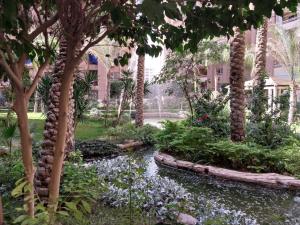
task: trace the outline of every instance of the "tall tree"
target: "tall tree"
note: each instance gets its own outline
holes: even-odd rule
[[[268,45],[269,50],[272,55],[285,69],[288,72],[290,80],[290,96],[289,105],[288,124],[292,124],[294,120],[294,116],[296,109],[296,101],[297,97],[296,93],[297,85],[297,79],[299,79],[300,71],[300,46],[299,39],[297,36],[297,30],[285,30],[277,26],[276,25],[272,31],[272,36],[269,40]]]
[[[139,126],[143,126],[144,120],[144,106],[143,102],[144,98],[144,82],[145,62],[145,57],[144,55],[140,55],[138,56],[137,73],[136,92],[136,101],[135,106],[136,110],[135,121],[136,126],[141,127]]]
[[[13,105],[13,109],[16,113],[20,135],[22,158],[25,171],[25,176],[30,188],[24,200],[27,204],[27,212],[29,216],[34,217],[34,197],[33,182],[35,170],[33,163],[32,152],[32,140],[29,128],[29,124],[27,112],[29,100],[35,89],[43,72],[50,62],[52,51],[51,41],[48,34],[47,29],[57,22],[59,16],[51,11],[51,2],[37,1],[21,1],[17,0],[12,2],[8,1],[2,1],[0,11],[0,65],[9,79],[15,96]],[[27,59],[37,60],[38,69],[33,78],[31,85],[28,88],[23,79],[26,75],[25,70],[25,63]],[[45,43],[43,45],[39,44],[36,40],[41,35]]]
[[[49,192],[48,188],[50,181],[50,175],[52,170],[52,166],[54,153],[54,145],[56,141],[58,132],[59,101],[61,83],[61,79],[63,71],[65,66],[66,56],[66,49],[67,45],[65,39],[61,39],[60,44],[59,53],[56,59],[53,72],[52,79],[51,77],[52,83],[51,88],[50,88],[47,106],[47,114],[44,131],[44,140],[42,144],[41,156],[39,160],[37,172],[35,178],[35,182],[36,190],[41,200],[47,201]],[[73,85],[71,85],[68,93],[69,99],[68,107],[67,126],[66,143],[64,151],[66,156],[74,147],[74,108],[73,89]]]
[[[231,111],[230,115],[231,119],[231,140],[237,142],[243,141],[245,137],[245,104],[244,81],[244,68],[245,46],[245,35],[241,32],[239,28],[234,28],[234,35],[231,41],[230,46],[230,105]]]
[[[197,52],[193,53],[188,50],[180,52],[173,51],[167,55],[165,64],[162,69],[161,74],[155,78],[156,83],[175,82],[176,86],[175,88],[170,88],[167,90],[171,93],[175,93],[174,89],[179,86],[179,88],[182,92],[188,104],[192,118],[194,113],[193,106],[193,99],[195,95],[199,94],[198,87],[201,82],[201,76],[206,70],[205,66],[222,62],[226,60],[228,51],[228,47],[226,44],[222,43],[212,40],[203,40],[198,43]]]
[[[268,23],[268,19],[264,19],[262,26],[257,29],[256,40],[255,59],[255,67],[254,76],[257,81],[258,84],[260,81],[259,77],[261,76],[265,76],[266,72],[266,59],[267,51]]]
[[[264,87],[265,87],[266,67],[267,44],[268,30],[268,20],[266,17],[263,22],[262,26],[257,29],[256,40],[255,56],[254,67],[254,78],[251,103],[250,106],[251,111],[251,115],[250,120],[254,123],[258,123],[263,120],[263,116],[266,110],[267,106],[267,99],[265,96],[265,92]]]

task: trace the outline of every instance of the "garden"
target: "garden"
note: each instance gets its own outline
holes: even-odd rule
[[[298,1],[195,1],[144,0],[140,1],[89,1],[65,0],[47,1],[3,0],[0,6],[0,225],[226,225],[296,225],[300,223],[300,158],[299,89],[300,47],[298,33]]]

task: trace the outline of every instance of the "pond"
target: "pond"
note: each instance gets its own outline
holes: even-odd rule
[[[210,202],[212,206],[211,210],[233,215],[236,217],[242,217],[249,218],[249,224],[254,224],[295,225],[300,224],[300,198],[298,197],[299,193],[292,191],[268,189],[260,186],[250,185],[242,183],[227,181],[215,178],[204,176],[200,176],[190,172],[159,166],[155,162],[153,156],[155,152],[154,148],[136,152],[134,157],[142,158],[146,163],[145,173],[147,177],[165,177],[171,179],[181,186],[188,192],[200,199],[206,202]],[[199,210],[202,207],[207,207],[207,205],[203,206],[199,203]],[[213,215],[216,212],[209,212]]]

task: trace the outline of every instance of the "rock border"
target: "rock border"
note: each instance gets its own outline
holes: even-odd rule
[[[272,188],[279,188],[293,190],[300,190],[300,180],[295,178],[296,177],[282,175],[275,173],[259,173],[243,172],[212,166],[197,164],[188,161],[178,160],[174,157],[170,155],[163,153],[157,153],[154,157],[155,161],[163,165],[169,166],[175,168],[192,171],[198,174],[202,174],[222,178],[228,180],[243,182],[248,183],[256,184]]]

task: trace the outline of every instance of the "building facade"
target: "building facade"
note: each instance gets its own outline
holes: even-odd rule
[[[271,55],[267,53],[266,70],[267,73],[270,78],[268,81],[268,84],[274,84],[274,86],[271,85],[267,87],[269,95],[270,96],[273,92],[272,96],[276,97],[281,91],[278,92],[276,86],[281,86],[280,90],[284,87],[288,90],[288,84],[290,80],[290,76],[284,67],[277,62]],[[229,78],[230,72],[229,63],[220,64],[212,65],[208,66],[207,79],[207,85],[209,89],[213,90],[217,90],[224,86],[229,85]],[[277,16],[273,14],[268,23],[268,36],[272,35],[270,30],[272,26],[277,25],[281,27],[286,30],[295,29],[299,27],[300,23],[300,8],[298,7],[297,13],[293,13],[289,11],[285,11],[283,17]],[[255,28],[245,32],[246,46],[251,49],[255,49],[256,39],[256,32]],[[246,87],[251,87],[252,71],[245,69],[245,77]],[[300,101],[300,92],[297,96],[297,100]]]

